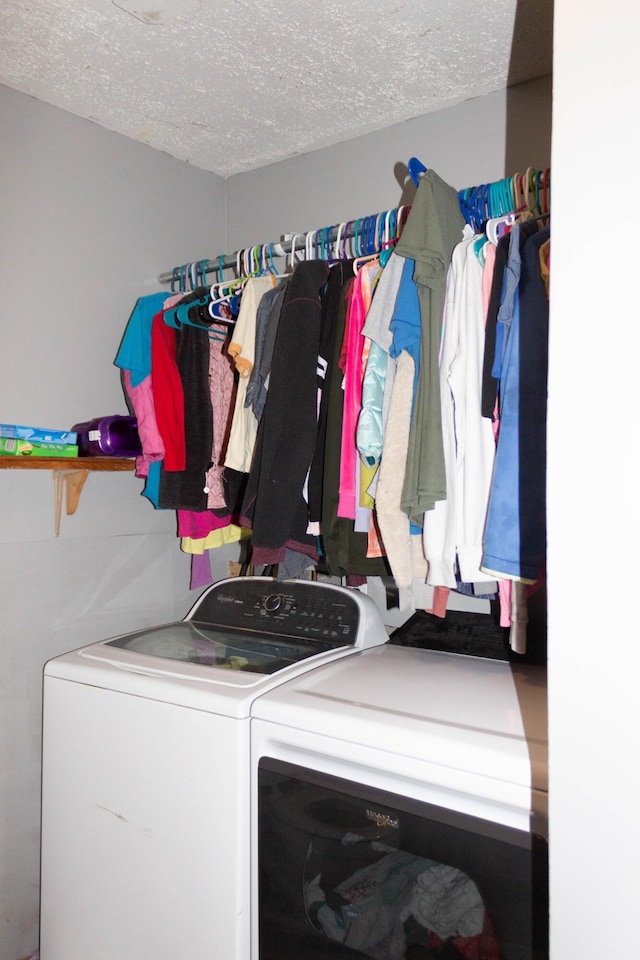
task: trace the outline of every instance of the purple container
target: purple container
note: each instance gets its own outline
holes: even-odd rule
[[[135,417],[124,415],[114,415],[114,416],[98,418],[75,425],[72,429],[77,432],[77,440],[80,456],[109,456],[131,458],[140,455],[142,451]]]

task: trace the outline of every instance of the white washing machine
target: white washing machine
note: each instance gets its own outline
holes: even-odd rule
[[[374,602],[359,592],[321,583],[242,578],[218,582],[206,591],[184,620],[95,643],[48,662],[44,674],[40,960],[205,960],[247,960],[250,954],[250,713],[253,702],[268,690],[320,664],[326,664],[387,640],[387,634]]]
[[[322,667],[277,687],[254,703],[252,727],[252,813],[256,842],[252,852],[253,891],[252,960],[333,960],[472,957],[487,960],[542,960],[548,956],[546,679],[544,668],[388,645]]]

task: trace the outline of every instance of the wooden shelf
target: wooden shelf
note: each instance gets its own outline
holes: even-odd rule
[[[110,457],[37,457],[0,455],[0,469],[76,470],[115,472],[119,471],[133,471],[135,467],[135,459]]]

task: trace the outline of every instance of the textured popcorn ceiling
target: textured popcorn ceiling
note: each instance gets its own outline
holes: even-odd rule
[[[225,177],[357,136],[551,71],[552,0],[116,0],[0,0],[0,83],[54,105]]]

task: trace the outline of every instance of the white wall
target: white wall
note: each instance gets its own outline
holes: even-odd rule
[[[0,421],[66,428],[90,417],[126,412],[117,369],[112,365],[126,322],[138,296],[159,289],[155,279],[161,271],[224,245],[225,181],[13,91],[0,86],[0,311]],[[196,595],[188,593],[189,564],[178,548],[174,512],[156,512],[140,494],[141,484],[130,474],[90,474],[76,516],[63,519],[59,540],[53,537],[53,485],[50,471],[0,470],[0,778],[0,960],[13,960],[30,954],[37,945],[39,852],[41,671],[45,660],[64,651],[133,627],[182,616]]]
[[[636,564],[639,522],[638,465],[640,461],[638,371],[640,328],[638,305],[638,236],[635,192],[640,134],[638,127],[640,4],[627,1],[555,0],[553,143],[553,222],[548,454],[549,604],[551,911],[553,960],[638,956],[636,922],[640,889],[640,838],[638,758],[640,647],[635,605]]]
[[[531,166],[543,168],[549,165],[551,132],[551,80],[547,77],[479,98],[336,145],[228,179],[228,252],[253,244],[278,240],[284,232],[303,232],[376,213],[410,201],[413,191],[404,187],[407,160],[417,155],[425,165],[433,168],[456,189],[496,180]]]

